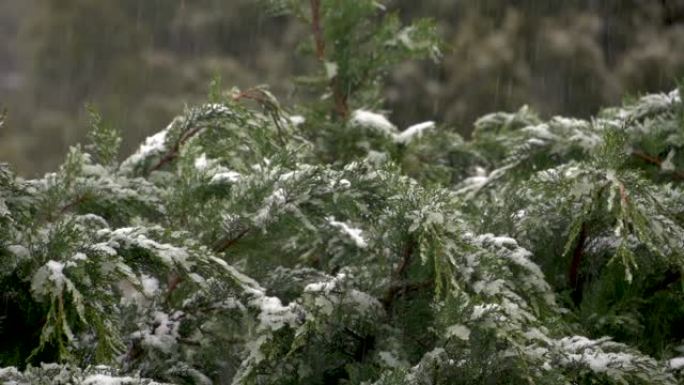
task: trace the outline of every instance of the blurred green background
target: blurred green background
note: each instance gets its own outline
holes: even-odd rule
[[[83,140],[88,124],[85,103],[93,103],[108,121],[120,128],[124,135],[124,152],[130,151],[142,138],[162,128],[187,104],[203,101],[213,76],[221,76],[225,87],[268,84],[285,105],[291,105],[301,97],[291,77],[308,72],[316,63],[296,53],[296,46],[310,38],[308,29],[286,17],[268,17],[260,0],[0,0],[0,106],[8,110],[7,122],[0,132],[0,161],[12,162],[21,175],[33,176],[56,168],[68,146]],[[545,116],[557,114],[587,117],[603,106],[618,103],[623,96],[672,89],[684,75],[684,0],[389,0],[389,10],[397,10],[405,20],[425,16],[435,18],[448,48],[441,63],[404,63],[388,75],[386,107],[392,120],[400,127],[422,120],[436,120],[467,136],[474,118],[495,110],[516,110],[526,103]]]

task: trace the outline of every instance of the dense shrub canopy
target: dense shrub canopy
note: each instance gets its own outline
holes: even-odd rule
[[[684,110],[680,91],[645,96],[586,120],[558,117],[544,122],[530,109],[487,115],[478,120],[470,141],[430,121],[400,130],[377,110],[380,100],[376,91],[387,66],[406,58],[440,53],[427,20],[403,27],[394,15],[376,16],[378,4],[372,1],[344,2],[329,0],[303,10],[298,2],[274,2],[272,6],[314,23],[312,51],[321,62],[320,73],[308,80],[324,97],[295,111],[285,111],[265,88],[223,91],[217,82],[207,104],[189,108],[122,162],[117,161],[119,134],[93,111],[90,144],[72,148],[58,171],[37,179],[18,179],[7,165],[0,165],[0,286],[4,316],[0,321],[0,380],[13,384],[500,384],[681,384],[684,306],[682,279],[684,264]],[[317,32],[315,19],[327,32]]]

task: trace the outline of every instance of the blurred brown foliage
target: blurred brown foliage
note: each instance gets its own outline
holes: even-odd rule
[[[218,74],[226,86],[245,87],[268,83],[285,104],[293,104],[302,97],[291,81],[293,75],[306,73],[314,63],[295,53],[300,42],[309,40],[308,31],[286,17],[270,17],[263,12],[263,3],[255,0],[124,0],[97,2],[87,0],[0,0],[0,106],[9,109],[8,121],[0,135],[0,160],[12,162],[22,174],[29,175],[55,168],[69,145],[82,140],[87,129],[85,103],[93,103],[109,121],[124,131],[124,151],[128,151],[145,136],[160,129],[186,105],[204,99],[211,79]],[[684,74],[684,0],[512,0],[393,0],[388,5],[407,19],[425,15],[436,19],[449,48],[440,67],[430,63],[405,63],[390,74],[386,91],[387,107],[399,127],[426,119],[440,120],[467,136],[474,118],[495,110],[516,110],[526,103],[545,116],[556,114],[587,116],[602,107],[616,103],[622,95],[671,89]]]

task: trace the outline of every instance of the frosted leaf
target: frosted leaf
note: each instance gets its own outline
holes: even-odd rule
[[[33,276],[31,283],[31,290],[38,295],[43,295],[51,292],[55,295],[60,295],[63,291],[65,283],[67,279],[63,274],[64,264],[53,260],[50,260],[38,270],[36,272]],[[46,285],[49,281],[53,282],[52,288],[47,287]]]
[[[8,367],[0,367],[0,381],[3,381],[3,385],[29,385],[25,381],[24,377],[20,371],[15,367],[12,366]]]
[[[456,194],[465,194],[469,197],[476,193],[489,182],[489,178],[486,176],[473,176],[465,179],[459,186],[460,188],[456,190]]]
[[[497,310],[501,307],[497,304],[485,304],[483,305],[476,305],[473,309],[470,319],[474,321],[480,319],[485,315],[489,313]]]
[[[135,283],[141,287],[139,288],[135,287],[130,280],[126,279],[121,280],[118,284],[118,287],[122,294],[121,303],[125,305],[130,304],[134,304],[140,306],[146,306],[151,302],[150,299],[159,292],[159,281],[155,278],[142,273],[139,278],[134,279]]]
[[[473,290],[477,293],[483,293],[487,295],[492,296],[496,295],[500,293],[504,287],[506,282],[501,279],[496,279],[491,281],[487,280],[483,280],[477,281],[473,284]]]
[[[350,123],[354,125],[373,129],[382,134],[390,136],[394,136],[396,134],[397,128],[384,116],[380,114],[364,110],[355,110],[352,114],[350,121]]]
[[[349,180],[345,179],[340,179],[336,184],[336,186],[338,186],[342,188],[347,189],[351,187],[351,183]]]
[[[424,225],[426,226],[433,225],[440,226],[444,224],[444,217],[442,213],[438,212],[429,212],[426,216],[425,222]]]
[[[262,295],[265,293],[265,289],[260,286],[259,283],[250,277],[240,272],[233,266],[229,264],[225,261],[219,258],[213,256],[209,256],[209,260],[215,262],[230,274],[237,282],[244,289],[254,294],[258,295]]]
[[[335,277],[331,280],[318,282],[309,284],[304,288],[304,292],[320,292],[329,293],[337,287],[340,282],[346,278],[345,274],[341,273]]]
[[[101,242],[103,243],[97,243],[90,246],[90,249],[95,252],[101,254],[108,256],[113,256],[117,255],[117,251],[112,246],[105,242]]]
[[[140,380],[132,377],[114,377],[109,375],[103,374],[93,374],[85,378],[81,384],[84,385],[126,385],[141,384]]]
[[[167,151],[166,142],[167,135],[172,126],[181,118],[176,118],[163,130],[147,138],[137,151],[124,161],[121,165],[121,170],[131,170],[151,156],[159,155]]]
[[[5,200],[2,198],[0,198],[0,217],[5,217],[10,215],[11,214],[7,206],[6,205]]]
[[[294,126],[297,127],[305,123],[306,119],[303,116],[299,115],[292,115],[294,116],[290,116],[289,119],[290,123]]]
[[[676,357],[674,358],[673,358],[668,361],[668,365],[671,369],[675,370],[679,370],[684,368],[684,357]]]
[[[362,291],[354,289],[349,289],[343,299],[343,303],[352,304],[356,310],[357,309],[363,313],[371,312],[372,311],[376,311],[382,308],[382,306],[378,300],[374,297]]]
[[[332,79],[336,77],[338,73],[338,67],[337,63],[331,62],[327,62],[327,60],[324,64],[327,79],[331,80]]]
[[[108,228],[109,226],[108,222],[102,217],[98,215],[90,213],[86,214],[80,215],[76,218],[78,218],[79,222],[84,223],[90,225],[96,225],[100,227],[101,228]]]
[[[613,342],[608,337],[592,340],[582,336],[564,337],[554,343],[556,347],[562,355],[560,359],[561,364],[566,365],[583,364],[596,373],[603,373],[620,382],[624,382],[629,374],[634,373],[638,376],[644,375],[644,370],[654,374],[659,374],[662,383],[669,383],[670,378],[662,373],[658,373],[659,367],[658,363],[650,357],[641,355],[637,352],[625,352],[626,345]]]
[[[522,129],[521,131],[529,134],[541,139],[550,140],[558,140],[559,138],[557,135],[551,132],[547,123],[543,123],[541,124],[532,126],[528,126]]]
[[[661,164],[660,166],[662,171],[674,171],[676,168],[673,162],[672,161],[676,153],[677,152],[674,149],[670,150],[666,158]]]
[[[120,228],[110,232],[111,242],[125,246],[136,246],[145,249],[158,256],[161,261],[168,266],[172,266],[176,264],[180,265],[186,269],[188,269],[192,263],[190,261],[188,252],[184,249],[167,244],[160,243],[146,237],[144,228],[128,227]]]
[[[415,31],[415,27],[411,26],[403,28],[397,35],[397,40],[403,44],[404,46],[410,50],[415,49],[415,43],[411,37],[411,33]]]
[[[434,129],[435,125],[434,121],[429,121],[417,124],[416,124],[409,127],[405,130],[398,134],[394,134],[394,142],[402,144],[406,144],[419,137],[422,136],[423,132],[427,130]]]
[[[240,180],[241,174],[237,172],[233,171],[225,171],[223,172],[219,172],[215,174],[211,177],[210,184],[215,184],[234,183]]]
[[[452,337],[456,337],[460,339],[465,341],[469,340],[470,334],[470,329],[464,325],[456,324],[447,328],[446,333],[447,338]]]
[[[264,330],[277,330],[286,325],[294,326],[298,318],[299,318],[295,310],[297,305],[293,302],[287,306],[283,306],[281,301],[278,297],[260,296],[250,302],[250,304],[259,308],[260,312],[258,316],[260,322],[259,329]]]
[[[254,215],[253,220],[256,225],[260,227],[264,226],[268,220],[270,215],[273,210],[285,204],[287,200],[285,190],[281,188],[275,190],[269,196],[265,198],[262,208]]]
[[[388,351],[380,351],[378,354],[379,357],[386,366],[393,368],[398,368],[403,366],[402,364],[392,352]]]
[[[379,151],[371,150],[369,150],[367,155],[365,159],[366,162],[376,166],[378,167],[386,163],[387,162],[389,158],[387,153]]]
[[[153,324],[154,328],[146,328],[132,334],[131,337],[135,339],[140,339],[143,345],[155,348],[166,353],[170,353],[175,346],[179,336],[178,332],[180,325],[180,321],[183,316],[183,312],[177,311],[171,315],[161,311],[154,312],[154,320]]]
[[[21,245],[9,245],[11,246],[7,246],[7,250],[9,251],[17,257],[22,258],[26,258],[30,256],[30,254],[29,250],[25,247]]]
[[[195,169],[210,179],[209,184],[216,184],[235,183],[240,179],[241,175],[240,173],[233,171],[219,164],[218,160],[207,158],[205,153],[203,153],[195,159],[194,164]]]
[[[360,248],[366,248],[367,244],[365,240],[361,235],[362,231],[361,229],[353,228],[349,226],[343,222],[336,221],[334,217],[331,216],[326,218],[329,224],[342,230],[342,232],[348,235],[356,245]]]
[[[213,166],[213,164],[209,162],[207,158],[205,153],[202,153],[201,155],[197,157],[194,161],[194,167],[199,171],[203,171],[207,170],[210,166]]]

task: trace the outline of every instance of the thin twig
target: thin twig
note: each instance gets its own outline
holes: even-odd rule
[[[320,0],[310,0],[312,15],[312,30],[314,37],[316,48],[316,54],[317,58],[321,61],[325,61],[325,39],[324,41],[320,20]]]
[[[236,244],[237,242],[249,233],[250,229],[246,228],[239,233],[234,237],[230,238],[226,237],[216,242],[212,248],[215,252],[219,253],[224,251]]]
[[[655,165],[659,167],[663,164],[663,160],[656,156],[651,155],[644,152],[640,150],[633,150],[632,153],[633,156],[646,162]],[[680,180],[684,180],[684,172],[677,170],[672,170],[671,172],[674,177]]]
[[[410,264],[415,246],[415,241],[411,238],[407,243],[403,251],[401,260],[395,271],[392,274],[392,280],[389,287],[381,300],[386,310],[389,310],[392,306],[394,301],[398,294],[410,290],[413,284],[402,282],[405,274]]]
[[[58,216],[60,216],[68,211],[84,202],[88,199],[86,195],[81,195],[61,208],[58,213]]]
[[[577,242],[573,251],[573,255],[568,275],[570,285],[573,290],[573,299],[577,305],[581,298],[581,285],[579,281],[579,270],[583,257],[583,252],[584,246],[587,236],[587,227],[586,223],[582,223]]]
[[[395,300],[402,295],[410,292],[428,288],[434,284],[433,279],[429,279],[419,282],[415,282],[397,283],[390,285],[387,291],[383,297],[380,301],[383,305],[386,311],[390,310],[393,305]]]
[[[186,143],[189,139],[196,135],[196,134],[205,127],[199,126],[193,128],[189,130],[184,134],[181,137],[173,146],[149,171],[150,172],[158,170],[166,164],[174,160],[178,156],[181,146]]]
[[[316,56],[321,63],[325,63],[326,59],[326,48],[321,21],[320,9],[321,7],[320,0],[310,0],[311,7],[312,19],[311,26],[316,48]],[[348,94],[342,91],[339,77],[337,75],[330,80],[330,88],[331,88],[335,105],[335,111],[341,118],[346,120],[349,115],[348,98]]]

